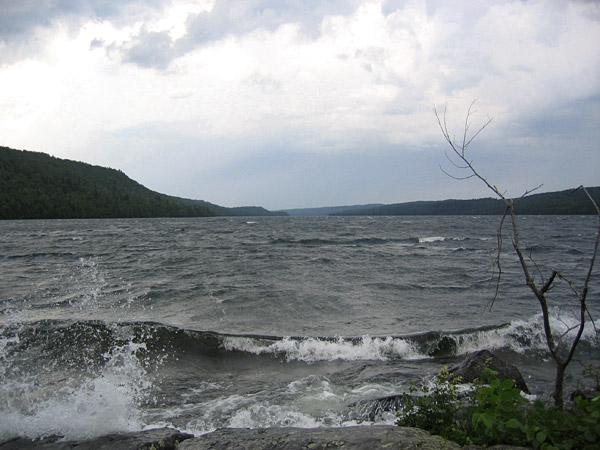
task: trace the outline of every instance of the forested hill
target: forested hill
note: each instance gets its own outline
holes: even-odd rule
[[[502,200],[491,198],[481,198],[483,199],[461,200],[423,201],[384,205],[370,208],[354,208],[338,212],[332,215],[472,215],[490,215],[503,214],[506,208]],[[591,214],[596,214],[595,208],[582,189],[528,195],[519,200],[515,209],[518,214],[529,215],[565,215],[574,214],[578,215]],[[600,187],[585,187],[600,206]]]
[[[182,199],[154,192],[131,179],[120,171],[75,161],[61,159],[42,153],[0,147],[0,219],[85,218],[200,217],[226,215],[265,215],[272,214],[262,208],[226,208],[206,202]]]

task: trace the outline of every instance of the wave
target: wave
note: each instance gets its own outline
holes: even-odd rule
[[[425,243],[442,242],[446,240],[446,238],[441,236],[435,236],[431,237],[426,237],[418,238],[418,242],[421,243]]]
[[[83,376],[66,378],[67,371],[59,365],[41,368],[32,373],[10,364],[10,359],[4,353],[0,362],[0,399],[0,442],[19,436],[35,439],[59,434],[67,439],[86,439],[107,433],[142,430],[143,426],[140,404],[147,398],[151,384],[146,369],[138,356],[145,349],[143,344],[130,343],[114,347],[103,355],[105,364]],[[45,378],[43,374],[53,368],[53,373]]]
[[[363,360],[419,359],[424,357],[409,340],[391,337],[376,337],[364,336],[358,339],[351,339],[339,337],[335,339],[307,337],[303,338],[295,338],[287,337],[268,343],[263,340],[258,340],[248,337],[228,337],[224,339],[223,345],[226,350],[233,351],[240,351],[258,355],[266,354],[281,357],[288,361],[297,361],[310,362],[344,360],[348,361]]]
[[[33,253],[19,254],[13,254],[4,256],[7,259],[27,259],[46,258],[50,259],[51,258],[56,258],[71,257],[76,255],[72,252],[31,252]]]
[[[418,239],[390,239],[371,237],[373,238],[345,239],[331,239],[307,238],[303,239],[283,238],[278,238],[272,241],[273,244],[312,246],[343,245],[351,246],[360,245],[381,245],[389,243],[406,242],[411,242],[413,243],[418,242]]]
[[[85,438],[92,434],[139,430],[147,424],[148,407],[161,387],[163,376],[172,370],[183,373],[191,369],[211,372],[214,381],[219,379],[219,371],[272,367],[293,362],[313,365],[352,361],[381,361],[386,365],[391,362],[427,360],[456,357],[483,349],[529,355],[536,361],[548,357],[541,317],[537,316],[494,326],[393,336],[353,336],[339,337],[243,335],[186,329],[154,322],[107,323],[102,321],[72,321],[50,320],[34,322],[12,321],[0,328],[0,441],[19,435],[34,438],[58,433],[72,439]],[[318,415],[296,415],[296,405],[273,403],[271,397],[263,401],[260,397],[245,396],[246,402],[232,410],[231,425],[256,424],[284,424],[322,425]],[[584,354],[597,355],[598,342],[592,327],[587,327],[579,349]],[[574,323],[555,313],[551,321],[558,333],[567,333]],[[219,395],[216,399],[200,398],[203,409],[212,401],[219,403],[217,418],[206,423],[222,426],[223,400]],[[314,392],[323,396],[323,410],[328,409],[331,399],[324,380]],[[302,387],[295,380],[288,388],[292,396]],[[363,399],[365,393],[343,394],[350,398]]]
[[[390,238],[370,237],[350,239],[331,239],[309,238],[298,239],[290,238],[277,238],[270,242],[273,245],[308,246],[358,246],[367,245],[372,246],[394,244],[403,244],[407,245],[414,244],[425,244],[449,241],[456,241],[460,242],[474,240],[470,237],[455,237],[433,236],[410,236],[401,238]],[[477,239],[480,240],[488,240],[486,239]]]
[[[525,320],[516,320],[506,324],[451,331],[433,331],[405,336],[322,337],[290,337],[265,339],[248,336],[225,336],[220,344],[227,350],[281,358],[287,361],[301,361],[311,363],[320,361],[395,360],[414,360],[458,356],[485,349],[492,350],[505,350],[520,354],[530,353],[536,356],[548,353],[541,314]],[[557,335],[574,335],[575,319],[568,319],[556,315],[551,318],[551,324]],[[592,327],[586,327],[580,347],[582,352],[590,352],[597,351],[598,339]]]
[[[446,333],[440,333],[436,342],[429,346],[428,354],[432,356],[457,356],[467,354],[484,349],[491,350],[505,350],[520,354],[525,354],[529,353],[538,356],[549,354],[545,335],[542,314],[537,314],[529,318],[516,320],[501,326],[494,326],[477,329],[469,329]],[[569,342],[575,335],[578,322],[575,318],[562,316],[556,309],[549,320],[556,339],[564,339]],[[584,331],[579,347],[581,353],[596,352],[599,344],[599,338],[592,326],[587,326]]]
[[[59,359],[64,365],[103,363],[106,353],[117,347],[130,344],[144,345],[144,351],[155,360],[162,355],[184,355],[188,358],[217,356],[227,358],[234,358],[241,354],[273,358],[285,361],[300,361],[308,363],[323,361],[414,360],[463,355],[483,349],[494,350],[505,350],[520,354],[531,353],[538,356],[547,350],[541,313],[528,318],[498,325],[447,331],[434,331],[405,335],[371,336],[275,336],[244,334],[231,334],[185,329],[154,322],[108,323],[100,321],[76,322],[53,320],[7,325],[0,332],[0,348],[3,352],[3,362],[22,352],[44,355],[39,357]],[[560,316],[557,311],[552,315],[551,324],[557,335],[573,335],[576,319]],[[584,332],[581,344],[583,351],[593,351],[599,344],[593,327],[587,326]]]

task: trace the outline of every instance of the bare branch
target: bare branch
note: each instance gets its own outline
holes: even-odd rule
[[[580,326],[579,324],[575,325],[569,327],[566,323],[565,321],[561,321],[565,326],[566,327],[566,331],[559,336],[559,341],[562,341],[564,337],[565,337],[572,331],[576,329]]]
[[[568,285],[573,293],[579,300],[580,302],[582,301],[582,297],[577,290],[575,285],[571,279],[558,272],[553,271],[557,273],[558,277]]]
[[[451,138],[448,130],[446,116],[447,109],[444,107],[444,114],[442,120],[434,104],[434,111],[438,124],[443,135],[446,140],[450,145],[454,153],[457,157],[464,165],[464,169],[469,171],[475,177],[479,179],[500,198],[508,204],[508,201],[502,193],[494,186],[489,183],[483,176],[478,173],[470,161],[466,158],[466,150],[469,144],[491,123],[493,119],[489,117],[487,121],[470,137],[468,137],[468,131],[471,125],[471,117],[476,111],[473,110],[474,100],[469,108],[465,120],[465,126],[462,145],[457,144],[455,139]],[[459,165],[452,163],[456,166]]]
[[[440,165],[440,169],[444,174],[453,179],[458,180],[464,180],[469,179],[474,177],[474,175],[472,174],[466,176],[460,177],[453,175],[448,172]]]
[[[488,308],[492,308],[499,293],[500,282],[503,272],[502,264],[503,232],[507,217],[510,217],[511,227],[509,234],[524,276],[526,284],[537,299],[542,311],[544,332],[548,349],[556,364],[556,372],[554,393],[555,405],[562,408],[565,371],[572,358],[583,333],[587,316],[598,336],[598,331],[586,303],[590,280],[600,244],[600,209],[585,187],[581,187],[595,207],[599,221],[593,251],[581,294],[572,281],[555,269],[546,281],[540,268],[530,254],[526,256],[521,245],[515,207],[524,197],[539,189],[542,185],[526,191],[518,199],[511,199],[495,185],[491,184],[486,178],[477,171],[467,153],[467,148],[493,120],[488,116],[487,121],[475,131],[471,133],[472,117],[478,111],[474,109],[476,99],[470,105],[465,116],[462,133],[462,139],[459,143],[449,132],[447,121],[447,110],[445,106],[442,117],[434,104],[434,112],[439,127],[452,152],[445,152],[446,158],[455,169],[462,171],[467,174],[459,177],[450,174],[440,165],[442,172],[454,179],[461,179],[477,178],[501,199],[506,207],[497,231],[497,252],[494,265],[498,270],[495,293]],[[577,325],[569,327],[565,322],[567,331],[555,340],[552,332],[549,305],[546,295],[551,291],[557,277],[567,283],[574,295],[579,301]],[[564,338],[574,330],[577,330],[575,337],[571,340],[570,345],[563,345]],[[539,276],[544,285],[539,288],[532,273],[532,268]]]
[[[447,160],[455,167],[462,170],[467,169],[470,167],[466,165],[460,165],[454,162],[450,156],[448,154],[446,150],[444,153],[446,157]]]
[[[491,310],[498,296],[499,292],[501,277],[503,272],[501,263],[502,245],[503,241],[502,236],[502,231],[505,220],[509,211],[508,207],[507,207],[502,218],[499,226],[497,230],[497,254],[495,260],[495,265],[498,269],[498,275],[496,279],[496,283],[495,292],[493,297],[490,303],[489,308]]]
[[[536,187],[532,189],[526,190],[517,200],[513,200],[513,201],[515,205],[525,197],[535,191],[539,189],[544,185],[542,184],[541,184]]]
[[[591,259],[584,283],[583,292],[584,301],[587,296],[588,288],[598,251],[598,247],[600,246],[600,209],[598,205],[585,187],[582,185],[581,187],[593,205],[596,210],[598,219],[598,227],[596,235],[596,238]]]
[[[597,340],[600,336],[600,331],[597,327],[592,315],[591,316],[591,312],[586,308],[587,316],[588,314],[588,319],[592,325],[593,328],[596,335],[596,338]]]
[[[553,271],[550,277],[546,282],[544,286],[542,287],[541,292],[544,293],[549,292],[552,287],[552,285],[558,273],[556,270],[553,270]]]

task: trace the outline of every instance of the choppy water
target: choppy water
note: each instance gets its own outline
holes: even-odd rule
[[[533,392],[541,396],[549,391],[553,373],[545,346],[536,300],[529,294],[510,248],[505,247],[504,274],[493,310],[488,309],[495,290],[496,217],[344,217],[286,218],[250,218],[42,221],[0,221],[0,441],[18,435],[31,437],[58,434],[73,438],[166,425],[199,434],[221,427],[318,426],[373,424],[372,415],[364,411],[365,401],[407,391],[411,382],[425,380],[471,351],[488,347],[519,366]],[[522,239],[543,273],[554,267],[580,281],[591,253],[596,225],[595,217],[522,217]],[[600,353],[590,326],[568,381],[571,388],[581,382],[584,365],[600,364]],[[557,287],[553,295],[559,302],[553,312],[557,330],[566,330],[570,324],[568,287]],[[445,335],[457,344],[455,351],[443,358],[433,358],[433,349]],[[588,302],[598,317],[600,303],[596,281]],[[394,413],[381,413],[374,420],[393,424]]]

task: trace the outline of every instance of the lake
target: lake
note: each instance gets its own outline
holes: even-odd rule
[[[56,434],[76,438],[169,425],[197,435],[222,427],[259,428],[273,426],[318,427],[395,422],[394,413],[369,414],[364,407],[370,400],[408,391],[411,382],[428,383],[443,366],[453,366],[471,351],[487,348],[519,367],[533,394],[546,399],[553,383],[553,365],[546,350],[538,303],[526,286],[507,236],[504,240],[503,271],[495,301],[498,216],[379,217],[287,217],[0,221],[0,441],[19,435],[32,438]],[[520,216],[522,242],[544,277],[555,267],[581,283],[594,241],[598,218],[574,216]],[[582,372],[591,364],[600,365],[600,354],[592,327],[588,327],[567,379],[569,390],[585,382]],[[564,283],[553,290],[553,325],[561,332],[573,324],[571,292]],[[590,310],[599,318],[600,302],[596,280],[589,295]],[[435,347],[445,340],[454,344],[448,353],[435,354]]]

